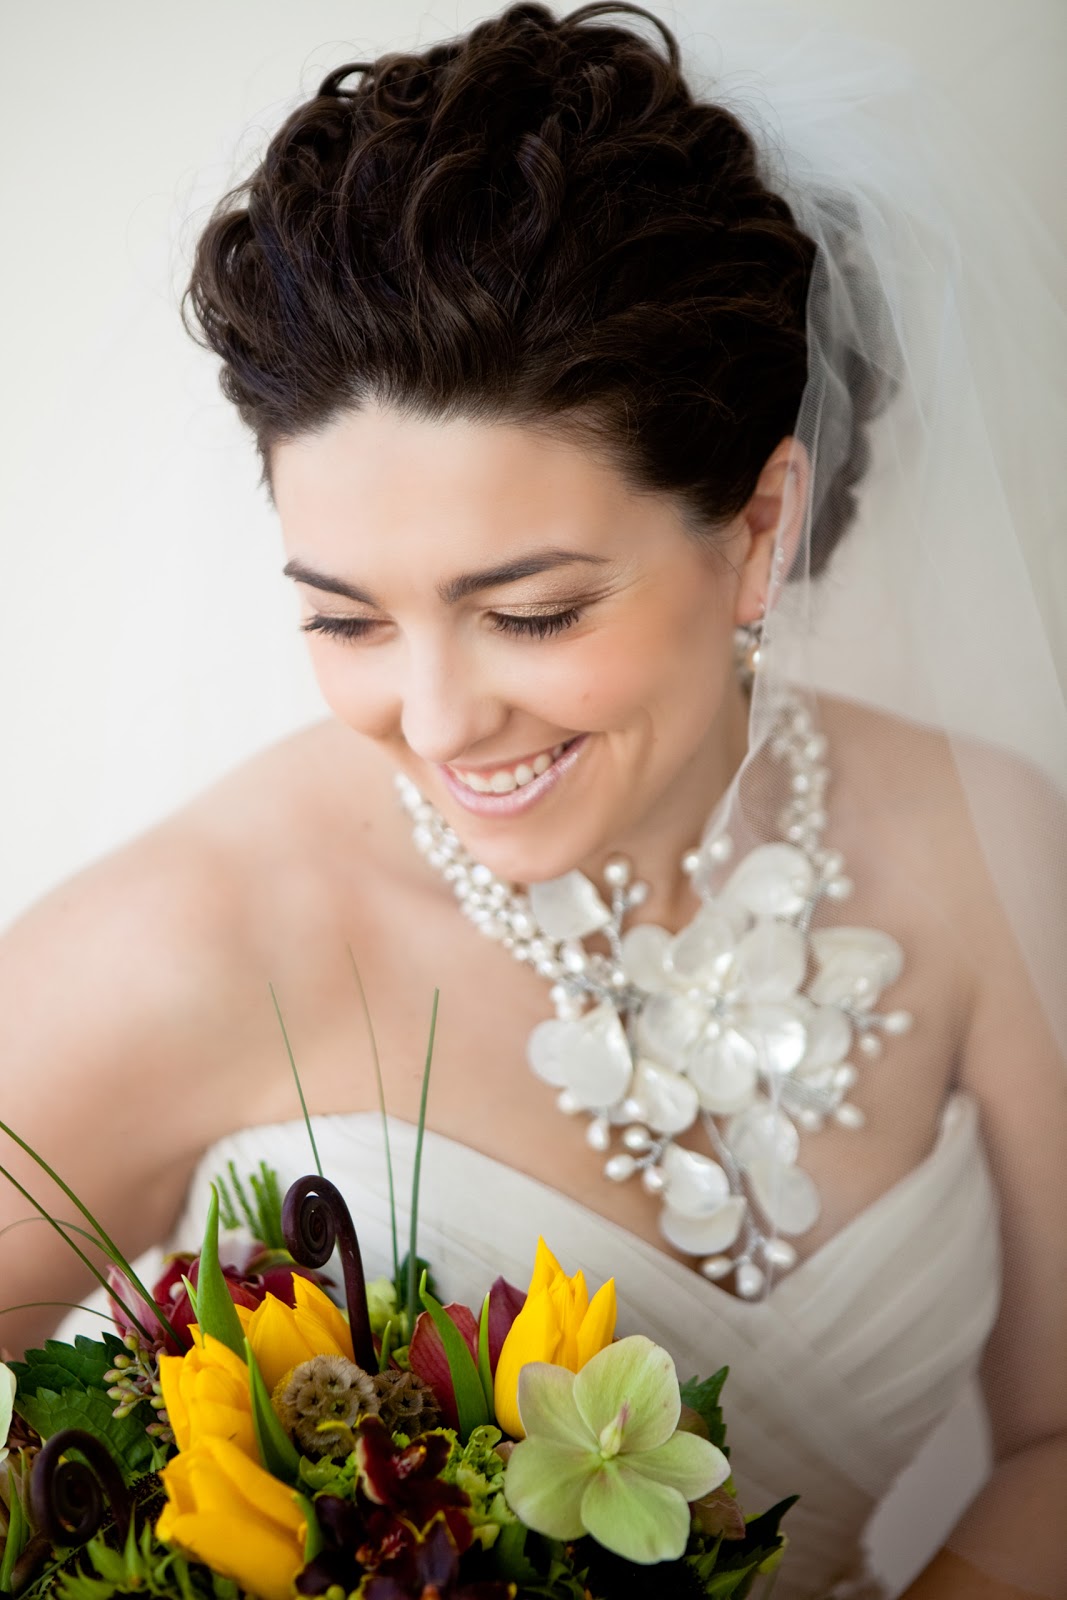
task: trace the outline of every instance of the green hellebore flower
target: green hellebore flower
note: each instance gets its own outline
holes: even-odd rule
[[[524,1524],[547,1536],[568,1541],[587,1533],[607,1549],[638,1564],[651,1564],[681,1557],[690,1531],[690,1503],[718,1487],[730,1473],[725,1455],[705,1438],[676,1430],[680,1415],[679,1385],[672,1357],[646,1337],[635,1335],[604,1348],[576,1374],[546,1363],[527,1363],[519,1377],[518,1406],[526,1436],[510,1453],[505,1480],[505,1498]]]
[[[16,1395],[16,1381],[14,1373],[4,1364],[0,1362],[0,1463],[8,1456],[7,1441],[13,1417],[14,1402]]]

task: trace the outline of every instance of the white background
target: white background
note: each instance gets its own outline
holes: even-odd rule
[[[0,926],[62,877],[156,819],[257,747],[321,713],[297,632],[293,599],[280,576],[281,546],[249,445],[217,393],[214,364],[183,332],[176,307],[193,241],[211,203],[249,164],[285,111],[338,63],[444,38],[496,9],[485,5],[323,0],[53,0],[46,5],[6,0],[0,15],[0,95],[3,336],[0,519]],[[1067,218],[1062,179],[1067,6],[1060,0],[791,0],[791,8],[900,45],[966,114],[1067,249]],[[975,1432],[956,1427],[920,1468],[884,1526],[888,1568],[903,1575],[893,1527],[906,1526],[914,1550],[919,1522],[936,1538],[935,1485],[961,1503],[974,1487]],[[683,44],[704,7],[681,1],[654,6]],[[277,620],[271,641],[263,613]]]

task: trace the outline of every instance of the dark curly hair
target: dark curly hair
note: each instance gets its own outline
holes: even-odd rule
[[[423,417],[525,423],[582,443],[639,490],[671,493],[693,533],[705,534],[747,505],[768,455],[794,427],[807,374],[806,308],[817,251],[783,198],[767,189],[751,136],[728,109],[694,100],[682,76],[677,40],[660,20],[637,5],[594,3],[558,20],[543,4],[522,2],[449,43],[340,67],[284,122],[252,176],[219,203],[199,241],[185,305],[187,321],[222,359],[221,387],[254,433],[269,485],[271,447],[371,401]],[[822,568],[853,512],[853,488],[867,462],[858,406],[852,442],[813,529],[811,569]],[[653,22],[666,42],[666,57],[627,27],[589,23],[604,12],[628,12]]]

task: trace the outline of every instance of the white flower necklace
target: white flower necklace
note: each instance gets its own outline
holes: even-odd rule
[[[605,1157],[604,1176],[618,1184],[638,1176],[646,1191],[661,1198],[661,1233],[713,1282],[733,1276],[737,1294],[752,1300],[798,1260],[790,1239],[810,1231],[820,1215],[821,1201],[811,1176],[797,1165],[800,1129],[817,1132],[829,1117],[844,1127],[861,1128],[864,1114],[846,1098],[858,1074],[847,1057],[853,1046],[867,1058],[880,1055],[883,1035],[903,1034],[913,1023],[908,1011],[876,1012],[879,994],[901,974],[904,953],[893,938],[875,930],[845,926],[810,931],[820,900],[842,901],[852,892],[840,853],[823,848],[826,745],[797,694],[782,698],[769,741],[770,755],[788,765],[791,800],[780,818],[783,840],[754,847],[740,858],[717,894],[710,887],[734,853],[727,835],[707,836],[682,862],[702,905],[679,935],[648,923],[622,931],[628,913],[644,903],[648,890],[619,856],[603,869],[610,901],[578,870],[520,891],[471,858],[450,826],[404,774],[396,778],[401,801],[413,820],[415,845],[450,883],[465,914],[485,933],[550,982],[556,1017],[534,1027],[527,1045],[529,1065],[556,1090],[561,1111],[588,1114],[587,1143]],[[715,1156],[696,1153],[675,1140],[701,1121]],[[609,954],[589,952],[582,940],[603,935]]]

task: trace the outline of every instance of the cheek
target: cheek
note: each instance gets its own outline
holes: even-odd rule
[[[732,657],[732,625],[717,597],[696,594],[680,604],[676,596],[634,607],[632,614],[618,618],[561,652],[537,672],[538,693],[561,710],[571,707],[570,715],[557,715],[556,720],[592,730],[611,731],[639,719],[654,721],[704,719],[721,697],[722,688]]]
[[[396,684],[390,684],[384,665],[356,647],[312,635],[307,639],[311,664],[323,698],[335,717],[354,730],[372,738],[387,738],[396,726]]]

